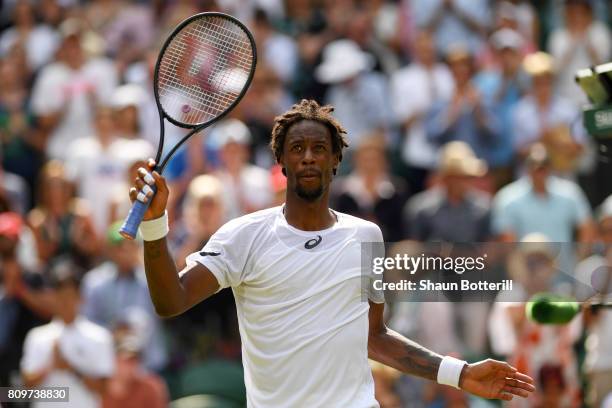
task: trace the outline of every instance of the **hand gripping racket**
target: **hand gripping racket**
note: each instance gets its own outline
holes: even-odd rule
[[[257,59],[255,42],[251,33],[239,20],[226,14],[214,12],[207,12],[192,16],[179,24],[165,41],[156,63],[153,82],[154,94],[160,117],[160,138],[155,160],[156,166],[155,170],[161,174],[169,160],[181,145],[192,136],[220,119],[236,106],[246,92],[253,78]],[[121,235],[128,239],[133,239],[152,199],[151,196],[146,204],[136,199],[120,231]],[[168,153],[160,164],[164,143],[164,119],[177,126],[191,130]]]

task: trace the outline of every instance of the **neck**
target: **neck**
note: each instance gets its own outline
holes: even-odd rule
[[[312,202],[307,201],[287,191],[286,202],[284,209],[284,214],[288,224],[298,229],[305,231],[319,231],[330,227],[337,221],[329,209],[329,201],[328,194],[326,191],[321,198]]]
[[[66,325],[70,325],[71,324],[76,320],[77,316],[76,312],[75,314],[67,314],[63,316],[60,317],[60,318]]]

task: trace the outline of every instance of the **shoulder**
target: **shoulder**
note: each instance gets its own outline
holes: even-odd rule
[[[358,240],[364,242],[382,242],[383,240],[382,232],[379,226],[372,222],[344,213],[333,211],[338,214],[343,226],[354,229]]]
[[[222,226],[218,231],[218,233],[250,233],[255,232],[263,228],[267,228],[278,214],[281,210],[279,206],[276,207],[268,208],[244,215],[229,221]]]
[[[406,207],[407,210],[412,213],[420,213],[426,210],[431,211],[435,211],[439,206],[442,201],[443,197],[443,193],[441,189],[436,187],[423,191],[415,195],[407,202]]]
[[[551,193],[571,199],[582,198],[584,194],[579,185],[572,181],[552,176],[551,177],[549,183],[551,189]]]
[[[111,334],[109,330],[83,317],[79,317],[78,326],[80,332],[85,336],[91,340],[101,344],[104,343],[112,343],[113,339]]]
[[[38,343],[45,342],[51,342],[55,337],[55,335],[61,331],[61,327],[57,323],[52,321],[50,323],[32,328],[27,335],[27,343],[32,342]]]
[[[522,178],[509,184],[498,191],[494,198],[494,203],[498,206],[503,205],[501,206],[507,205],[517,200],[522,197],[528,192],[529,186],[523,178]]]

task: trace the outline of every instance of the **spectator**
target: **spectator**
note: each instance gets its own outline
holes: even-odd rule
[[[387,85],[384,77],[379,74],[371,72],[372,62],[372,57],[361,50],[357,44],[350,40],[338,40],[328,44],[323,51],[323,60],[314,73],[320,82],[330,84],[324,100],[335,108],[334,114],[347,128],[349,144],[356,146],[367,135],[377,131],[388,132],[392,117],[387,97]]]
[[[173,228],[173,236],[172,243],[175,248],[174,253],[184,258],[188,255],[199,250],[217,230],[223,223],[226,218],[225,214],[223,193],[224,189],[219,179],[211,175],[199,175],[190,182],[183,204],[182,211],[183,217],[178,225]],[[177,265],[181,270],[185,265]]]
[[[441,152],[438,172],[440,181],[440,185],[416,195],[409,200],[404,209],[404,221],[408,228],[408,237],[420,241],[473,242],[484,242],[490,238],[489,220],[490,216],[490,200],[486,194],[477,190],[473,186],[474,177],[483,177],[487,171],[486,164],[481,160],[477,159],[468,145],[462,142],[451,142],[444,146]]]
[[[88,207],[82,200],[73,198],[73,188],[68,179],[64,165],[57,161],[51,161],[46,164],[41,173],[39,183],[39,203],[28,215],[28,221],[34,233],[38,255],[43,263],[49,262],[52,258],[68,253],[78,259],[79,264],[86,266],[91,263],[98,250],[98,240]]]
[[[565,26],[554,30],[549,37],[547,49],[558,63],[557,80],[557,89],[560,95],[572,101],[579,107],[587,102],[586,96],[582,90],[575,85],[575,73],[580,69],[601,64],[608,61],[611,55],[612,40],[610,32],[604,23],[594,19],[591,0],[566,0],[564,6]]]
[[[271,68],[283,83],[290,83],[295,73],[298,56],[297,47],[294,40],[290,37],[277,32],[273,27],[266,13],[262,9],[255,10],[253,29],[254,35],[260,51],[263,62]]]
[[[486,174],[487,166],[482,160],[477,159],[468,145],[462,142],[450,142],[442,148],[439,167],[440,186],[422,192],[411,198],[404,208],[404,221],[408,228],[408,237],[418,241],[426,241],[475,243],[488,241],[490,235],[489,223],[490,215],[490,200],[486,194],[475,189],[472,184],[475,177],[481,177]],[[461,320],[463,329],[461,333],[456,333],[456,329],[445,327],[441,329],[446,333],[450,332],[460,340],[454,352],[483,354],[486,343],[486,328],[483,323],[486,319],[488,308],[485,303],[465,302],[454,304],[447,302],[435,304],[425,304],[422,310],[434,312],[442,318],[441,322],[447,323],[449,315],[453,317],[449,321]],[[443,340],[433,343],[444,345]]]
[[[416,0],[411,0],[412,11],[416,25],[420,29],[425,29],[434,32],[438,51],[445,55],[453,45],[459,43],[466,44],[473,55],[477,55],[482,49],[491,17],[491,11],[488,0],[436,0],[424,2]]]
[[[95,125],[95,134],[75,140],[67,148],[66,159],[65,163],[69,176],[76,184],[78,195],[88,203],[98,235],[104,235],[109,224],[115,219],[109,218],[109,207],[112,197],[109,193],[124,185],[123,181],[128,167],[137,157],[143,159],[151,156],[154,152],[153,147],[143,139],[129,139],[121,137],[117,124],[121,122],[121,113],[114,112],[111,108],[101,106],[96,109],[94,125]],[[105,188],[101,189],[102,184]]]
[[[531,76],[530,93],[521,100],[516,107],[513,116],[515,148],[520,160],[526,156],[532,144],[539,142],[543,143],[549,151],[552,170],[560,175],[569,176],[576,170],[584,141],[580,138],[583,134],[571,131],[576,121],[580,120],[579,113],[576,108],[570,101],[559,96],[555,93],[554,84],[555,69],[552,57],[545,53],[539,52],[528,56],[524,59],[523,68]]]
[[[523,39],[518,32],[505,28],[494,33],[490,39],[491,46],[495,51],[495,58],[497,62],[492,69],[481,73],[474,80],[476,87],[489,106],[492,106],[500,124],[500,141],[492,153],[492,161],[495,167],[492,171],[496,182],[496,186],[501,186],[512,180],[512,167],[514,156],[513,130],[514,126],[512,115],[514,108],[522,97],[526,87],[525,79],[521,70]]]
[[[524,237],[516,252],[508,255],[508,273],[514,283],[512,292],[500,292],[493,305],[488,321],[488,330],[493,352],[506,358],[514,367],[545,381],[538,384],[538,393],[535,397],[542,403],[552,399],[551,388],[555,385],[538,375],[544,366],[556,366],[566,386],[556,390],[559,405],[543,405],[549,407],[577,407],[576,402],[579,395],[578,370],[577,359],[573,347],[581,333],[581,320],[576,318],[568,325],[541,325],[526,318],[525,303],[535,294],[541,292],[565,293],[563,287],[555,284],[558,265],[552,243],[546,235],[539,233],[533,233]],[[529,401],[513,401],[509,407],[530,407]]]
[[[391,242],[400,240],[403,236],[402,216],[402,208],[408,194],[405,183],[389,174],[384,139],[379,135],[374,135],[367,138],[362,139],[353,156],[354,164],[354,170],[345,178],[337,180],[341,185],[335,191],[335,210],[353,215],[369,220],[380,226],[385,240]]]
[[[14,26],[8,30],[4,31],[0,37],[0,55],[5,56],[11,48],[17,44],[23,44],[27,55],[28,64],[33,70],[37,70],[52,59],[53,55],[59,44],[60,40],[59,35],[50,27],[44,24],[37,24],[34,12],[34,7],[31,0],[19,0],[15,5],[13,12]]]
[[[223,201],[225,209],[225,220],[232,219],[241,215],[267,207],[273,198],[269,182],[268,172],[264,169],[248,163],[249,155],[248,147],[251,141],[251,135],[249,129],[240,121],[236,119],[230,119],[220,123],[215,127],[214,132],[211,136],[219,150],[221,166],[215,173],[223,187]]]
[[[400,172],[408,182],[411,193],[417,193],[425,189],[425,183],[430,172],[435,169],[438,152],[436,146],[427,138],[424,120],[432,106],[441,101],[451,99],[454,86],[454,81],[446,65],[437,61],[432,35],[423,30],[416,35],[413,48],[413,61],[410,65],[395,72],[391,77],[390,89],[392,106],[395,117],[401,128],[402,134],[399,148],[403,167]]]
[[[450,99],[439,101],[434,104],[426,119],[426,129],[429,140],[439,145],[452,141],[462,141],[468,144],[479,158],[483,159],[490,165],[495,165],[494,153],[498,148],[500,136],[500,124],[487,100],[483,98],[481,94],[475,86],[474,79],[476,72],[475,62],[472,54],[462,46],[458,46],[449,50],[446,57],[454,79],[455,89]]]
[[[90,58],[85,54],[82,43],[83,37],[81,22],[67,19],[62,25],[62,42],[55,62],[42,68],[32,93],[32,105],[34,113],[39,116],[42,126],[48,133],[47,154],[52,158],[64,159],[67,145],[73,140],[92,134],[92,120],[95,104],[109,105],[111,95],[117,84],[117,73],[112,61],[101,58]]]
[[[140,259],[140,253],[137,242],[123,239],[118,232],[121,222],[117,222],[108,228],[106,250],[108,261],[87,273],[82,286],[83,296],[82,312],[89,320],[106,328],[112,330],[130,309],[137,309],[142,321],[148,321],[142,329],[145,342],[143,352],[143,363],[149,370],[160,371],[164,368],[166,361],[166,352],[159,320],[154,311]]]
[[[149,373],[141,366],[141,345],[137,338],[129,332],[120,336],[116,332],[115,336],[117,346],[116,369],[115,375],[110,379],[102,400],[102,408],[121,408],[126,407],[159,408],[167,407],[169,398],[166,386],[162,379],[155,374]]]
[[[612,311],[608,309],[602,309],[592,314],[588,314],[585,320],[587,327],[586,354],[584,364],[584,369],[589,379],[586,395],[587,402],[594,407],[604,406],[603,401],[606,395],[612,392],[612,344],[609,340],[612,335]],[[612,286],[602,288],[598,291],[594,290],[591,276],[595,271],[612,273],[612,196],[609,196],[598,209],[598,238],[602,245],[601,250],[580,262],[576,269],[576,279],[579,283],[577,289],[588,289],[588,293],[578,290],[575,296],[581,301],[591,298],[598,299],[600,294],[612,293]]]
[[[50,318],[51,303],[47,293],[43,291],[43,280],[40,274],[30,271],[19,258],[19,251],[22,246],[20,239],[26,227],[18,213],[2,212],[0,216],[0,384],[10,385],[12,376],[18,369],[21,356],[23,342],[28,331],[32,328],[41,324]]]
[[[497,3],[496,14],[497,20],[496,31],[505,28],[510,29],[519,33],[522,39],[522,45],[520,51],[523,53],[532,53],[538,50],[539,34],[540,29],[536,11],[534,7],[529,1],[521,0],[504,0]]]
[[[30,191],[34,189],[36,177],[43,163],[44,149],[41,145],[40,138],[35,137],[39,134],[33,129],[35,122],[29,103],[29,90],[27,86],[27,73],[21,70],[17,58],[13,55],[0,60],[0,148],[3,168],[8,171],[24,178]],[[27,209],[31,208],[33,202],[27,201]]]
[[[20,364],[24,383],[27,388],[44,387],[69,387],[70,391],[68,407],[89,408],[98,407],[106,386],[106,382],[114,373],[115,358],[111,334],[105,329],[89,321],[79,314],[80,297],[79,292],[79,269],[69,258],[57,260],[50,270],[55,319],[51,323],[32,329],[27,335],[24,345],[24,354]],[[41,402],[32,404],[33,407],[45,407],[47,403]]]
[[[498,235],[501,240],[507,242],[516,242],[531,233],[540,233],[550,237],[554,237],[555,242],[573,242],[575,235],[578,242],[592,242],[593,232],[590,207],[580,187],[574,183],[551,175],[551,162],[545,147],[539,143],[531,146],[526,161],[527,175],[508,185],[499,191],[494,198],[492,217],[493,232]]]

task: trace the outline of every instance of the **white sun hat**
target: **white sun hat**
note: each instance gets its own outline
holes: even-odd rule
[[[315,75],[318,80],[323,83],[338,83],[353,77],[362,72],[373,68],[374,60],[371,55],[361,50],[359,46],[353,41],[346,39],[333,41],[325,47],[323,51],[323,62],[315,69]]]

